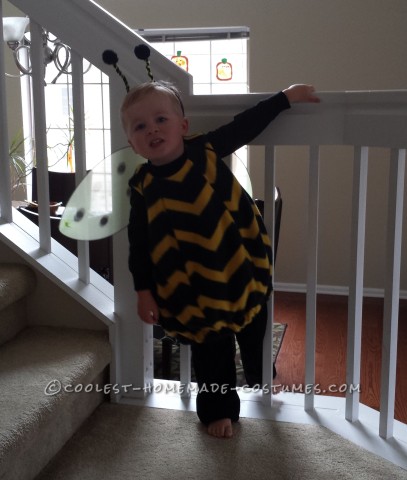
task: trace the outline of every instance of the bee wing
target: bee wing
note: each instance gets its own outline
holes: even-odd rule
[[[59,226],[60,232],[66,236],[78,240],[95,240],[107,237],[119,231],[128,225],[130,211],[129,188],[128,183],[138,166],[146,162],[144,158],[134,153],[130,147],[126,147],[107,157],[88,173],[74,191],[65,208]]]
[[[248,170],[245,164],[241,158],[235,153],[232,157],[232,168],[234,175],[240,184],[246,191],[252,198],[253,196],[253,192],[252,185]]]

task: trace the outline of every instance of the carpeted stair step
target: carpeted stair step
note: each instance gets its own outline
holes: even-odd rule
[[[27,322],[26,301],[26,296],[34,290],[36,283],[35,273],[27,266],[20,264],[0,264],[0,265],[0,345],[11,339],[21,330],[25,327]]]
[[[34,478],[37,474],[60,449],[84,421],[103,400],[104,371],[111,360],[111,349],[106,332],[76,329],[48,327],[27,327],[11,340],[0,346],[0,480],[22,480]],[[84,385],[78,388],[82,392],[68,392],[78,385]]]

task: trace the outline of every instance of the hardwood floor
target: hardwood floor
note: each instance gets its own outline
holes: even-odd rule
[[[318,295],[317,306],[316,372],[316,384],[320,384],[321,390],[326,390],[326,395],[345,396],[345,393],[328,392],[330,386],[340,386],[346,383],[347,305],[347,297],[328,295]],[[305,366],[305,294],[275,292],[275,322],[284,323],[288,325],[276,365],[278,373],[274,383],[288,386],[304,384]],[[360,398],[361,402],[379,411],[380,401],[381,354],[383,313],[383,299],[373,298],[365,298],[363,306]],[[400,301],[398,337],[397,372],[395,410],[395,418],[407,424],[407,300]]]

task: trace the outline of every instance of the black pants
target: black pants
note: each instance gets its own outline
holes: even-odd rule
[[[236,390],[235,339],[235,334],[222,334],[217,338],[206,343],[200,344],[195,343],[191,345],[192,359],[199,391],[197,397],[197,413],[200,420],[205,424],[224,418],[229,418],[234,422],[239,419],[240,407],[240,400]],[[265,304],[259,313],[252,322],[236,335],[236,339],[239,345],[244,372],[248,386],[261,385],[262,381],[262,367],[263,343],[267,322],[267,308]]]

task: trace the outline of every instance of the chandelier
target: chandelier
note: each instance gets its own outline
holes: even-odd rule
[[[15,63],[21,74],[17,76],[31,75],[32,71],[30,57],[31,42],[29,36],[25,31],[29,22],[28,17],[3,17],[3,34],[4,40],[12,51]],[[71,74],[71,51],[70,47],[64,44],[56,37],[52,38],[52,35],[46,30],[42,28],[42,43],[44,63],[45,67],[50,64],[53,63],[58,73],[50,83],[55,84],[59,77],[63,74]],[[84,72],[85,73],[91,68],[90,64]]]

